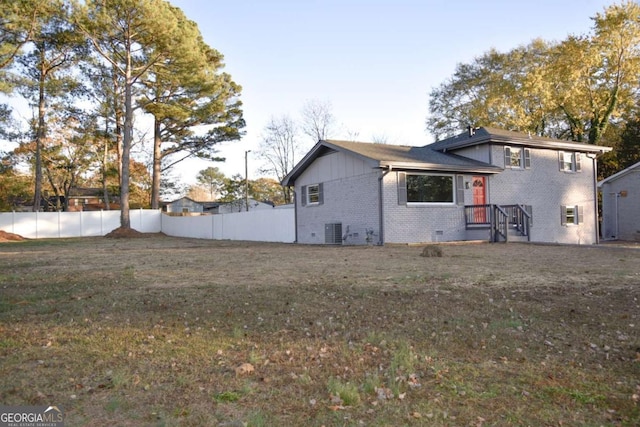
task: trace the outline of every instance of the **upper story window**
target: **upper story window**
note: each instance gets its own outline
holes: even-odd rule
[[[323,204],[323,184],[321,183],[302,186],[301,191],[302,192],[301,199],[301,204],[304,206],[315,205],[319,205]]]
[[[565,152],[561,151],[559,154],[559,166],[561,171],[574,172],[581,172],[581,154],[574,152]]]
[[[505,146],[504,149],[505,164],[505,168],[520,169],[527,169],[531,167],[531,157],[530,148],[525,148]]]
[[[307,204],[318,204],[319,202],[320,191],[319,188],[319,184],[315,184],[313,185],[309,185],[307,188]]]

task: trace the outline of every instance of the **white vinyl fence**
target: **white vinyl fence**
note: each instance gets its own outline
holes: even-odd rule
[[[294,209],[290,208],[282,209],[267,209],[235,213],[186,217],[162,215],[162,231],[166,234],[171,236],[190,237],[206,239],[227,240],[237,240],[279,242],[291,243],[295,241]]]
[[[131,227],[137,231],[152,233],[162,232],[170,236],[225,240],[242,240],[292,243],[295,239],[294,208],[285,208],[214,215],[192,216],[170,216],[163,214],[158,210],[130,210]],[[20,212],[0,213],[0,230],[21,235],[27,239],[103,236],[120,226],[120,211],[100,211],[98,212]]]

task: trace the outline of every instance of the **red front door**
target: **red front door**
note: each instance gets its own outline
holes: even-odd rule
[[[473,198],[473,204],[477,206],[486,204],[486,194],[485,190],[486,186],[486,177],[482,176],[472,176]],[[485,206],[474,209],[474,221],[477,223],[486,223],[487,217],[487,212]]]

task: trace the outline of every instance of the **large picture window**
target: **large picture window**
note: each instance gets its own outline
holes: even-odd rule
[[[454,203],[454,183],[453,176],[441,175],[413,175],[407,174],[406,179],[407,203]]]

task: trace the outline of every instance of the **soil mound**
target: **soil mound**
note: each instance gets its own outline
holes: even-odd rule
[[[132,238],[145,237],[145,234],[131,228],[118,227],[104,236],[110,238]]]
[[[22,241],[26,239],[25,238],[19,235],[12,233],[6,232],[2,230],[0,230],[0,242],[18,241]]]
[[[167,236],[163,233],[146,233],[140,232],[132,228],[128,228],[118,227],[107,234],[103,237],[112,238],[141,238],[158,237]]]

